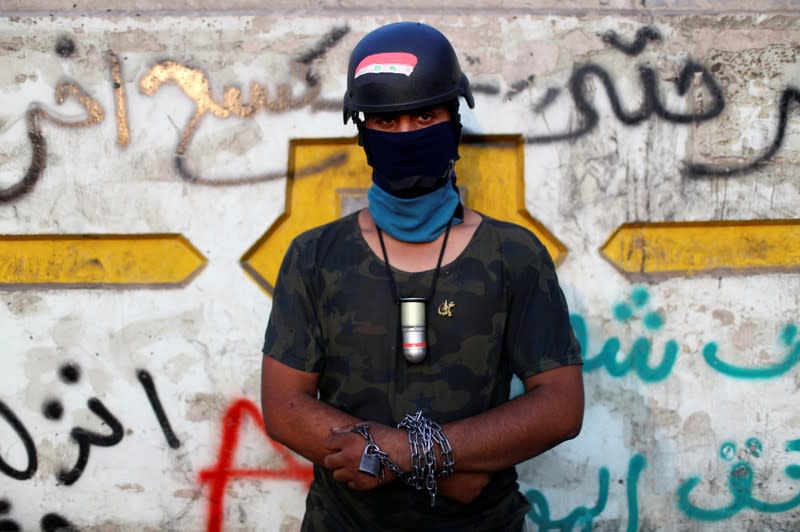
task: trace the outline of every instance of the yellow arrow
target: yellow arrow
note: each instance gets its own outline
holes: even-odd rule
[[[303,231],[333,220],[366,205],[366,194],[371,182],[371,170],[367,164],[363,151],[354,138],[297,140],[291,142],[285,211],[267,231],[244,255],[241,260],[243,267],[267,292],[271,293],[284,254],[292,239]],[[525,206],[524,189],[524,145],[521,136],[484,136],[480,137],[466,137],[460,148],[461,158],[457,164],[458,183],[466,205],[493,217],[517,223],[532,230],[547,248],[557,265],[566,255],[566,247],[529,214]]]
[[[82,287],[104,285],[178,285],[188,282],[204,265],[206,260],[182,235],[168,234],[143,235],[0,235],[0,285],[46,285]]]
[[[690,275],[700,273],[784,271],[800,269],[800,220],[775,220],[768,221],[681,222],[671,223],[635,223],[621,225],[601,248],[601,252],[610,263],[624,273],[636,277]]]

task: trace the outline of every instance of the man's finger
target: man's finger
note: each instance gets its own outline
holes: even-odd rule
[[[326,469],[334,471],[338,470],[342,468],[344,464],[342,458],[341,453],[335,452],[324,457],[322,464]]]

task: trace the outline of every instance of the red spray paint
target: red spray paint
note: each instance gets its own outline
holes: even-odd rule
[[[259,408],[251,400],[241,399],[231,404],[225,414],[222,423],[222,440],[219,450],[217,463],[212,467],[201,470],[199,474],[199,483],[208,483],[210,488],[208,503],[208,522],[207,531],[212,532],[221,532],[222,526],[226,486],[230,480],[250,478],[291,480],[302,482],[309,486],[313,477],[312,465],[302,463],[285,448],[268,437]],[[233,468],[233,461],[238,444],[240,429],[245,416],[249,416],[266,437],[270,444],[283,459],[284,467],[280,469],[261,469]]]

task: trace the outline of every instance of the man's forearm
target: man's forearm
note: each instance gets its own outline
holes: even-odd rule
[[[521,396],[481,414],[444,425],[443,429],[454,450],[457,471],[492,472],[507,468],[542,453],[563,441],[576,436],[580,429],[584,412],[581,366],[568,366],[546,372],[526,380],[526,392]],[[331,452],[324,442],[330,440],[332,428],[349,426],[362,421],[319,401],[316,396],[317,379],[311,374],[297,371],[266,357],[262,369],[262,409],[267,430],[271,437],[299,454],[320,465]],[[408,436],[404,431],[371,422],[370,426],[376,442],[401,469],[408,471],[410,467]],[[363,440],[351,434],[346,445],[357,445],[356,454],[363,450]],[[337,437],[339,443],[344,437]]]
[[[361,421],[316,399],[316,379],[310,374],[294,370],[266,356],[262,362],[262,388],[261,393],[262,413],[267,432],[272,439],[282,444],[313,462],[321,465],[324,458],[330,451],[322,444],[333,428],[351,425]]]
[[[565,366],[545,373],[526,381],[526,392],[515,399],[481,414],[444,425],[443,429],[454,450],[457,470],[491,472],[510,467],[544,452],[562,442],[578,435],[582,422],[584,405],[581,366]]]
[[[321,402],[315,398],[299,397],[281,402],[265,404],[262,397],[265,424],[268,433],[271,438],[311,461],[322,466],[323,458],[331,452],[322,444],[331,432],[331,428],[351,425],[359,422],[358,419]]]

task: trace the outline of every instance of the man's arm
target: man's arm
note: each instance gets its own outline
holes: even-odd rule
[[[456,471],[490,473],[510,467],[542,453],[560,443],[578,435],[582,424],[584,405],[583,383],[580,365],[569,365],[540,373],[525,380],[525,394],[488,411],[475,416],[447,424],[442,427],[454,450]],[[387,451],[398,464],[408,465],[408,440],[405,431],[374,433],[376,443]],[[324,466],[337,471],[337,481],[348,481],[362,474],[347,461],[354,453],[343,451],[325,458]],[[345,449],[350,445],[360,445],[350,434],[335,432],[328,436],[327,445]]]
[[[581,365],[569,365],[543,372],[525,379],[525,393],[508,402],[481,414],[445,425],[443,429],[454,450],[457,470],[493,472],[512,466],[538,455],[566,440],[576,437],[581,430],[584,408],[584,393]]]
[[[333,428],[349,426],[360,422],[360,420],[323,403],[317,399],[317,386],[320,375],[294,369],[265,355],[262,359],[262,375],[261,396],[262,414],[267,432],[270,437],[313,462],[322,465],[323,459],[331,452],[323,444]]]
[[[379,479],[367,476],[358,470],[365,443],[362,437],[348,431],[351,426],[362,421],[321,402],[317,398],[318,374],[296,370],[267,356],[263,356],[261,393],[262,413],[267,431],[271,438],[315,463],[333,470],[335,479],[357,490],[372,489],[380,485]],[[466,504],[474,499],[488,482],[490,475],[481,473],[458,473],[440,481],[440,494]],[[376,441],[396,443],[397,447],[391,448],[381,442],[382,449],[389,453],[400,469],[409,470],[408,436],[405,431],[370,422],[370,429]],[[390,472],[386,472],[387,480],[394,480]]]
[[[360,435],[350,432],[351,426],[364,421],[317,400],[318,374],[294,369],[265,355],[262,361],[262,379],[261,392],[262,414],[267,432],[271,438],[313,462],[332,470],[337,481],[347,483],[353,489],[371,489],[379,485],[379,480],[368,476],[358,470],[365,445],[365,441]],[[370,421],[370,430],[376,441],[394,442],[398,447],[381,446],[383,450],[399,458],[396,463],[403,470],[409,469],[407,436],[405,431]],[[328,463],[332,457],[337,467],[331,467]],[[331,434],[337,434],[339,438],[331,439]],[[388,480],[393,480],[392,474],[387,473]]]

